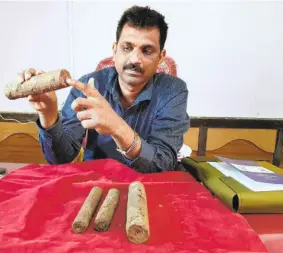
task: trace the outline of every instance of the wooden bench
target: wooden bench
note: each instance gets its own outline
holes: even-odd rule
[[[184,143],[192,148],[193,151],[192,156],[197,155],[220,155],[230,157],[252,158],[256,158],[269,161],[278,166],[283,167],[283,155],[282,151],[283,129],[283,120],[277,119],[260,119],[238,118],[205,118],[191,117],[191,127],[184,137]],[[0,162],[31,163],[46,163],[39,144],[37,128],[35,123],[21,124],[15,122],[0,120]],[[13,118],[21,122],[34,121],[37,119],[37,115],[33,113],[0,113],[3,117],[9,119]]]

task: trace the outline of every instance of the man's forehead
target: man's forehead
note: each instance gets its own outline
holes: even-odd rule
[[[147,28],[138,28],[132,27],[126,24],[123,28],[121,33],[120,40],[119,38],[121,44],[122,43],[143,44],[155,46],[159,44],[159,30],[157,27]]]

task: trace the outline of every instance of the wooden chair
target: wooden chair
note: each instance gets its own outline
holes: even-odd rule
[[[191,156],[221,156],[233,158],[262,160],[270,162],[278,166],[283,167],[282,158],[283,160],[283,154],[281,148],[282,137],[280,133],[282,132],[280,124],[282,123],[271,120],[237,119],[221,118],[191,118],[191,127],[184,137],[184,143],[192,148],[193,151]]]

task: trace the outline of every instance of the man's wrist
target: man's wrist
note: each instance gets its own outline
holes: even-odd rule
[[[40,122],[42,128],[47,129],[51,128],[52,127],[56,124],[57,121],[59,116],[58,111],[57,112],[51,113],[44,113],[40,112],[38,113]]]
[[[134,133],[134,138],[130,146],[126,149],[121,149],[118,145],[117,147],[117,151],[121,153],[125,156],[126,156],[130,153],[136,149],[138,143],[138,139],[139,139],[138,135],[135,131]]]
[[[112,137],[116,143],[117,147],[117,151],[121,153],[125,156],[130,159],[134,159],[139,155],[141,147],[141,142],[140,138],[136,132],[121,118],[121,121],[117,123],[116,128],[114,133],[113,131]]]

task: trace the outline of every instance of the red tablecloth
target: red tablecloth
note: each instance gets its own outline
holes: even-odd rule
[[[140,174],[114,160],[108,159],[74,164],[40,166],[36,165],[30,165],[13,172],[0,180],[0,252],[6,253],[21,252],[85,252],[100,252],[104,253],[119,252],[207,252],[211,253],[242,252],[268,252],[257,235],[250,227],[244,218],[232,212],[216,199],[187,173],[183,172],[173,172],[154,174]],[[103,200],[109,188],[116,187],[121,191],[120,201],[111,226],[107,232],[97,232],[93,230],[93,222],[84,234],[74,234],[71,229],[71,225],[87,195],[93,186],[100,186],[104,189]],[[128,242],[125,231],[127,192],[129,183],[136,180],[143,181],[147,193],[151,236],[149,241],[141,246]]]
[[[283,214],[246,214],[244,215],[243,215],[250,225],[259,235],[262,241],[266,246],[269,252],[272,253],[282,253],[283,251]]]

